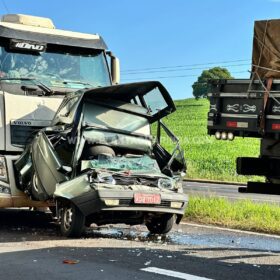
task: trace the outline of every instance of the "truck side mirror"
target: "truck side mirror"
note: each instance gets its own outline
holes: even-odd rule
[[[111,71],[112,83],[115,85],[120,83],[120,63],[119,59],[115,56],[114,55],[113,53],[109,51],[109,52],[106,53],[110,56],[111,62]]]

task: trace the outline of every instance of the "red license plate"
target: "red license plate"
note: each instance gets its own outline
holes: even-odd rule
[[[134,203],[137,204],[160,204],[161,202],[161,198],[160,194],[151,194],[139,193],[135,193],[134,196]]]

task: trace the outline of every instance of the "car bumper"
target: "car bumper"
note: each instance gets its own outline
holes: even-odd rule
[[[186,194],[173,192],[171,191],[163,193],[159,191],[127,190],[92,190],[82,195],[72,198],[71,201],[81,210],[83,214],[87,216],[91,214],[96,213],[103,211],[135,211],[151,213],[153,212],[160,213],[168,213],[180,215],[183,215],[187,206],[188,201],[188,197]],[[134,204],[134,194],[138,192],[154,194],[160,194],[161,198],[161,204]],[[173,203],[171,202],[176,202],[181,203],[181,207],[179,208],[172,207]],[[112,205],[108,204],[108,201],[118,202],[118,205]]]

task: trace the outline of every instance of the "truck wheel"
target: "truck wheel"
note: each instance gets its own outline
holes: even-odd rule
[[[70,237],[80,237],[83,232],[85,225],[85,217],[82,213],[75,205],[71,203],[72,204],[66,205],[61,209],[61,214],[60,229],[63,236]]]
[[[158,218],[152,218],[151,221],[147,222],[146,225],[151,234],[165,234],[169,232],[172,228],[175,220],[175,218],[173,214],[165,214]]]

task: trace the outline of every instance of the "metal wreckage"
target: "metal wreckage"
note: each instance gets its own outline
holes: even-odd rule
[[[159,82],[148,82],[119,85],[120,76],[119,61],[108,49],[101,36],[56,29],[50,19],[24,15],[4,15],[0,22],[0,138],[0,208],[15,207],[50,207],[60,226],[62,234],[66,236],[80,236],[85,226],[94,223],[99,225],[109,223],[145,224],[151,233],[166,233],[171,229],[175,220],[179,224],[187,205],[187,198],[182,189],[181,176],[186,170],[184,155],[180,148],[178,140],[160,120],[175,111],[175,106],[168,92]],[[175,149],[169,154],[161,145],[162,134],[170,138]]]
[[[55,202],[55,211],[60,220],[61,232],[67,236],[79,236],[82,232],[84,225],[94,223],[99,225],[108,223],[145,224],[151,233],[163,234],[171,230],[176,215],[179,224],[187,204],[187,198],[182,189],[181,173],[186,171],[185,161],[178,140],[162,122],[162,118],[175,111],[174,103],[165,88],[158,82],[144,82],[78,91],[67,95],[62,102],[50,126],[40,130],[15,164],[19,180],[18,184],[20,189],[25,192],[34,200]],[[174,150],[170,155],[160,144],[161,132],[169,136],[176,146]],[[157,134],[154,142],[151,134],[151,127],[152,123],[157,123]]]

